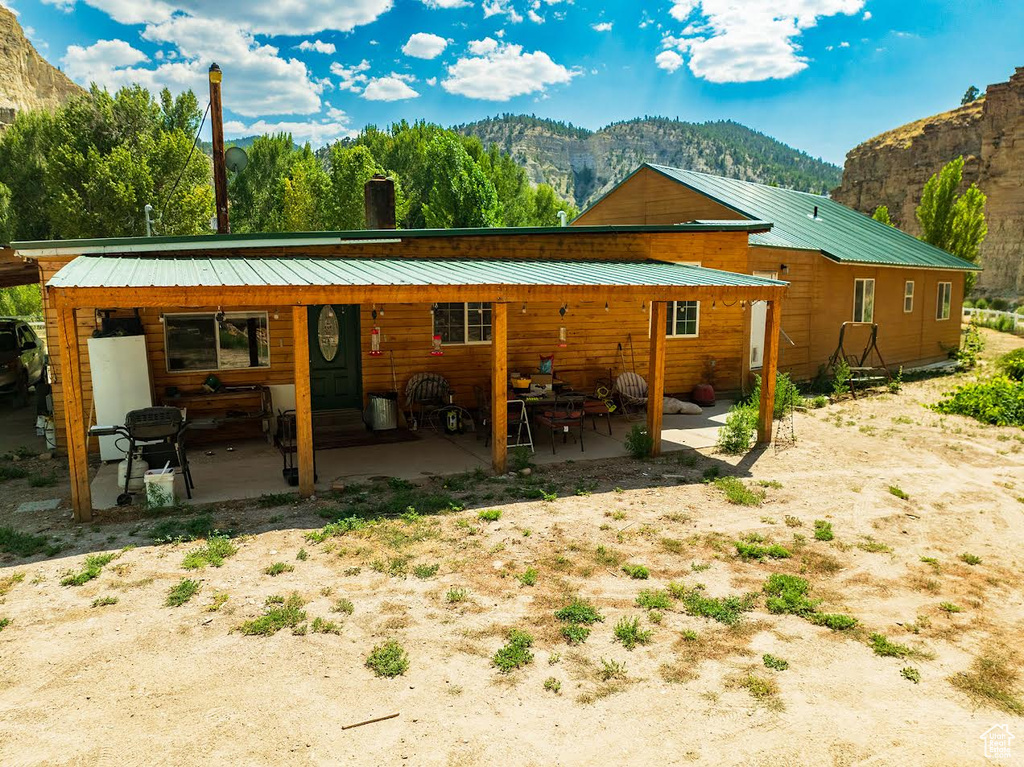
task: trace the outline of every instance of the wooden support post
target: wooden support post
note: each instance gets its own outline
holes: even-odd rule
[[[297,463],[299,482],[299,492],[301,497],[311,497],[315,490],[315,473],[311,402],[310,363],[308,324],[308,310],[306,306],[294,306],[293,311],[293,331],[296,433]]]
[[[647,430],[653,441],[651,455],[656,456],[661,454],[663,412],[666,345],[667,308],[666,302],[651,302],[651,328],[648,379]]]
[[[508,303],[493,303],[491,315],[492,322],[491,365],[491,419],[492,469],[497,474],[503,474],[507,471],[508,415],[508,368],[507,347]]]
[[[88,462],[87,428],[82,389],[81,361],[75,310],[62,304],[58,310],[58,339],[60,355],[60,372],[65,408],[65,424],[74,521],[87,522],[92,521],[92,508]]]
[[[762,377],[757,432],[757,444],[767,444],[771,442],[773,424],[781,319],[781,300],[768,301],[766,316],[763,361],[761,373]]]

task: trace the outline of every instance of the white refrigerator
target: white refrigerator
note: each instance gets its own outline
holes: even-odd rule
[[[146,348],[146,337],[141,335],[87,339],[95,410],[94,425],[123,425],[127,412],[152,406],[152,387]],[[127,441],[117,436],[99,437],[101,459],[105,461],[122,460],[125,456],[123,450],[127,448]],[[118,449],[116,441],[120,439],[122,449]]]

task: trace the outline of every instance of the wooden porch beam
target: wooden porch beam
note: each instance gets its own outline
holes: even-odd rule
[[[491,423],[492,467],[495,474],[504,474],[507,470],[507,454],[508,432],[507,425],[508,409],[507,405],[508,393],[508,354],[507,350],[508,310],[508,303],[493,303],[491,309],[492,342],[491,347]]]
[[[773,300],[783,296],[785,286],[752,286],[742,287],[684,286],[508,285],[455,286],[381,285],[377,286],[257,286],[151,287],[73,287],[48,289],[69,305],[86,308],[100,306],[107,308],[180,307],[293,305],[298,302],[307,305],[388,303],[481,302],[502,303],[579,300],[612,301],[640,301],[702,300],[737,301]]]
[[[296,404],[296,456],[298,472],[300,496],[305,498],[313,495],[315,491],[315,473],[311,402],[310,361],[308,323],[308,310],[306,306],[293,306],[293,327],[294,373]]]
[[[82,391],[82,378],[80,352],[74,308],[63,306],[58,309],[58,342],[60,353],[60,375],[65,407],[65,424],[74,521],[90,522],[93,515],[89,477],[87,435],[87,428]]]
[[[666,343],[667,306],[665,302],[658,301],[651,304],[651,324],[648,381],[647,430],[653,441],[651,455],[656,456],[661,454],[664,394]]]
[[[773,419],[775,399],[779,349],[779,341],[781,322],[781,300],[777,299],[768,302],[766,317],[761,389],[757,435],[757,444],[770,444],[772,437]]]

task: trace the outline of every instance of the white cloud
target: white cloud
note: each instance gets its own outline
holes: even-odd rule
[[[305,51],[313,51],[328,55],[332,55],[336,52],[336,48],[335,44],[317,39],[312,41],[308,40],[304,40],[296,47],[300,50]]]
[[[658,54],[655,59],[656,63],[658,67],[671,73],[676,71],[684,64],[684,60],[680,54],[672,50],[667,50]]]
[[[613,22],[602,22],[591,25],[593,29],[598,32],[608,32],[612,30],[613,26]]]
[[[370,69],[370,65],[368,61],[364,59],[358,64],[350,67],[346,67],[337,62],[332,63],[329,70],[340,79],[338,85],[339,90],[348,91],[358,93],[362,87],[370,78],[364,73]]]
[[[392,72],[389,76],[372,78],[363,89],[362,98],[372,101],[383,101],[388,102],[418,98],[420,94],[407,83],[416,81],[414,77],[407,75],[402,75]]]
[[[484,18],[488,18],[498,15],[505,15],[511,23],[521,23],[524,17],[518,13],[512,4],[511,0],[484,0],[482,7],[483,7]]]
[[[88,47],[70,45],[60,62],[68,76],[84,85],[94,82],[103,83],[116,71],[148,61],[146,54],[136,49],[124,40],[101,40]]]
[[[340,110],[329,109],[327,118],[319,122],[305,121],[273,121],[259,120],[250,123],[234,120],[226,121],[224,125],[225,136],[229,138],[240,138],[255,135],[285,132],[291,134],[295,142],[300,144],[309,143],[315,147],[331,143],[342,138],[352,138],[359,133],[350,127],[346,114]]]
[[[474,4],[468,0],[420,0],[423,4],[430,8],[439,9],[448,9],[469,7]]]
[[[437,85],[437,78],[435,77],[430,77],[425,80],[425,83],[429,86],[433,87]]]
[[[448,92],[473,98],[497,101],[506,101],[512,98],[536,92],[543,92],[548,85],[567,83],[578,73],[556,63],[543,51],[524,53],[521,45],[498,42],[490,37],[469,43],[469,56],[459,58],[455,64],[448,67],[446,79],[442,81],[442,87]]]
[[[284,2],[277,0],[169,0],[81,0],[87,4],[104,12],[122,24],[154,24],[168,21],[176,14],[186,14],[196,18],[219,22],[226,27],[239,27],[251,33],[271,35],[293,35],[312,34],[326,30],[349,31],[357,27],[371,23],[393,7],[393,0],[291,0]],[[45,0],[59,6],[73,6],[77,0]]]
[[[816,26],[819,19],[839,15],[853,15],[863,8],[865,0],[778,0],[768,3],[739,0],[674,0],[669,14],[678,22],[692,22],[681,38],[666,36],[663,43],[666,48],[674,48],[680,53],[688,55],[690,70],[697,76],[713,82],[747,82],[788,78],[808,67],[808,59],[801,55],[798,40],[805,30]]]
[[[872,17],[872,13],[869,11],[865,11],[862,17],[862,20],[867,21],[869,21]]]
[[[842,41],[839,45],[840,48],[848,48],[850,47],[850,43],[846,41]]]
[[[412,34],[402,49],[403,53],[408,56],[421,59],[433,59],[440,55],[448,45],[448,41],[444,38],[434,34],[421,32]]]

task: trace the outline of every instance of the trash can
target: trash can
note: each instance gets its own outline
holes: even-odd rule
[[[175,474],[173,469],[166,470],[160,469],[147,471],[144,476],[144,480],[146,495],[146,505],[150,508],[160,508],[174,506],[176,502],[174,484]]]
[[[369,394],[370,425],[372,430],[377,431],[397,429],[397,392],[379,392]]]

